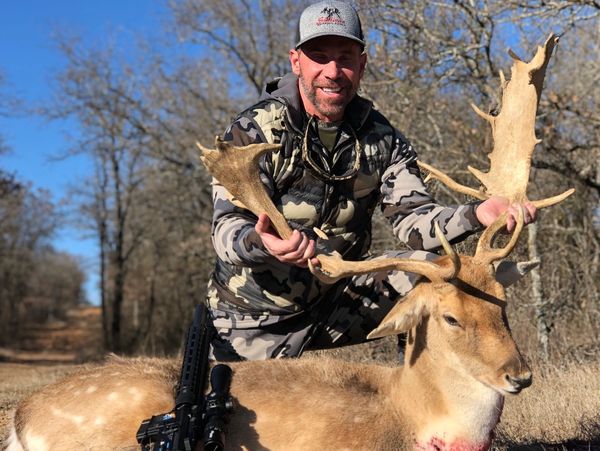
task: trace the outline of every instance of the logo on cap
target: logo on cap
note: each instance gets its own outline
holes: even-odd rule
[[[330,24],[345,26],[345,21],[341,17],[339,9],[335,7],[326,7],[320,12],[321,16],[317,18],[316,24],[317,26],[321,25]]]

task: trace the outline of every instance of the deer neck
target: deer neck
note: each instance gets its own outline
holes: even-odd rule
[[[441,450],[448,451],[471,450],[488,450],[493,436],[493,430],[499,421],[505,396],[470,376],[461,372],[453,365],[443,362],[438,355],[434,356],[426,346],[416,350],[414,345],[407,345],[405,365],[400,371],[400,376],[395,380],[392,395],[399,414],[403,419],[414,419],[411,427],[416,450]]]

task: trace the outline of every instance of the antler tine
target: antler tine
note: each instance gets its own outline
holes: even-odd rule
[[[443,172],[432,166],[420,161],[416,161],[419,167],[428,171],[429,173],[425,179],[426,182],[432,179],[437,179],[451,189],[457,192],[468,195],[481,200],[486,200],[489,196],[479,190],[468,187],[457,182]]]
[[[311,271],[322,283],[332,284],[343,278],[364,274],[378,272],[396,270],[410,272],[422,275],[433,282],[442,282],[455,278],[460,269],[460,258],[445,238],[437,222],[435,226],[436,235],[440,240],[445,251],[450,257],[452,265],[448,266],[442,266],[433,262],[398,258],[380,258],[362,261],[344,261],[338,252],[327,255],[316,255],[321,265],[316,268],[309,264]]]
[[[515,246],[523,228],[524,220],[524,214],[523,209],[519,204],[518,209],[519,213],[517,219],[514,231],[508,244],[503,248],[492,249],[492,243],[493,239],[500,229],[506,225],[507,213],[502,214],[496,221],[485,229],[478,242],[474,258],[477,261],[484,264],[490,264],[495,261],[502,259],[509,255]]]
[[[445,252],[450,258],[453,264],[452,266],[453,272],[443,277],[443,280],[450,280],[455,278],[458,274],[460,270],[461,264],[459,255],[457,253],[447,240],[445,236],[442,232],[440,226],[436,221],[435,228],[436,236],[440,241]]]
[[[548,198],[534,201],[530,201],[535,207],[539,209],[554,205],[560,202],[568,197],[574,193],[576,189],[572,188],[558,195]]]
[[[257,216],[261,213],[266,213],[275,229],[282,238],[286,239],[291,236],[292,231],[285,218],[275,206],[266,191],[259,177],[258,161],[262,155],[279,149],[281,145],[260,143],[241,147],[237,147],[217,136],[215,140],[216,150],[208,149],[197,142],[196,144],[202,153],[201,160],[213,177],[227,189],[231,194],[242,202],[246,208]]]

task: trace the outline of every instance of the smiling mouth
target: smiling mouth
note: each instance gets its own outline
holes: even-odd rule
[[[336,88],[330,87],[320,87],[320,89],[324,92],[328,94],[338,94],[342,92],[343,88],[341,87],[334,87]]]

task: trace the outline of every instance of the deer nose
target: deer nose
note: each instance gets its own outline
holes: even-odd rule
[[[509,375],[511,374],[506,374],[505,377],[506,381],[514,388],[516,393],[519,392],[525,388],[529,387],[532,383],[532,375],[531,371],[527,371],[522,373],[515,376]]]

